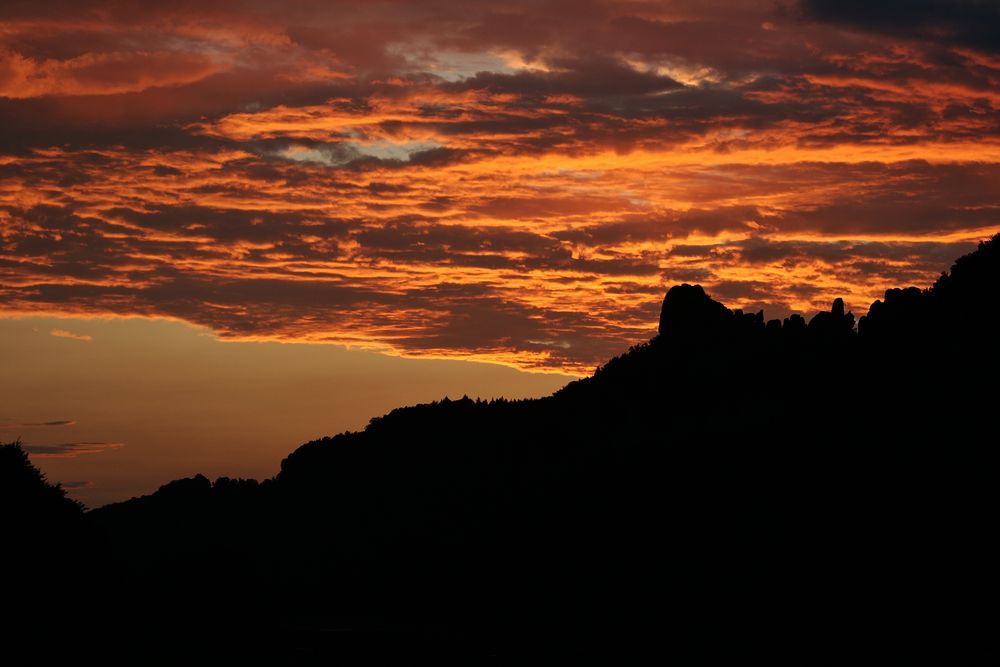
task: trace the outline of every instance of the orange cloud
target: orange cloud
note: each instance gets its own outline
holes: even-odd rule
[[[203,55],[179,52],[119,52],[95,54],[89,53],[64,60],[38,60],[10,51],[0,51],[0,97],[25,98],[49,95],[110,95],[139,92],[155,86],[179,86],[199,81],[218,71],[219,67]]]
[[[93,338],[89,335],[78,334],[67,330],[57,328],[50,331],[50,335],[54,337],[67,338],[87,342],[91,342]]]

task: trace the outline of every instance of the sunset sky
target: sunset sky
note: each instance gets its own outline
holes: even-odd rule
[[[396,405],[459,395],[542,396],[654,333],[662,295],[674,283],[695,282],[732,308],[763,310],[768,318],[825,310],[837,295],[858,315],[889,286],[928,285],[951,261],[1000,229],[1000,4],[991,1],[903,0],[874,3],[853,0],[621,2],[174,1],[149,3],[77,0],[0,3],[0,399],[0,442],[21,436],[36,463],[90,505],[119,499],[193,472],[264,477],[302,440],[356,428]]]

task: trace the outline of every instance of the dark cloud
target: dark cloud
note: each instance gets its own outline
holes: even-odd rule
[[[664,282],[668,284],[673,284],[692,283],[696,284],[708,281],[713,278],[713,273],[709,268],[701,267],[695,267],[673,266],[663,273]]]
[[[712,284],[709,291],[711,295],[725,302],[739,299],[760,298],[768,295],[770,292],[769,286],[765,283],[757,281],[718,281]]]
[[[124,443],[110,442],[70,442],[72,443],[49,444],[23,444],[23,449],[33,456],[45,458],[72,458],[80,455],[101,453],[123,447]]]
[[[714,250],[730,249],[735,253],[734,258],[741,263],[751,264],[812,262],[816,261],[831,265],[863,259],[868,260],[875,259],[898,263],[918,261],[931,265],[947,266],[950,259],[971,252],[975,247],[974,243],[910,242],[804,241],[775,241],[760,237],[754,237],[747,240],[713,247]]]
[[[618,222],[600,223],[553,233],[552,236],[561,240],[595,246],[617,245],[622,243],[652,241],[664,242],[674,238],[684,238],[695,233],[699,233],[714,236],[726,231],[747,231],[753,228],[747,225],[762,217],[757,209],[749,206],[724,206],[714,209],[695,209],[679,212],[669,212],[654,216],[632,216]]]
[[[656,93],[676,90],[684,86],[670,77],[650,72],[638,71],[617,60],[605,58],[587,58],[574,60],[554,59],[551,64],[555,70],[543,72],[522,72],[511,74],[480,72],[459,82],[444,85],[442,89],[455,91],[474,90],[485,90],[498,93],[512,93],[530,98],[536,98],[557,95],[570,95],[588,98],[601,97],[618,97]]]
[[[880,33],[906,39],[934,41],[952,46],[969,48],[995,53],[1000,51],[1000,6],[992,0],[892,0],[877,2],[866,2],[862,0],[800,0],[799,6],[804,16],[813,20],[832,23],[856,29]]]

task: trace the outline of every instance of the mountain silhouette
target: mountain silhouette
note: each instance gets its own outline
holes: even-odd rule
[[[198,477],[172,482],[150,495],[103,507],[85,514],[101,559],[90,581],[92,592],[125,611],[113,617],[130,640],[171,646],[310,663],[348,654],[374,661],[429,652],[463,658],[519,655],[586,656],[605,649],[616,657],[651,649],[660,657],[699,662],[755,656],[784,661],[836,661],[860,655],[886,660],[906,655],[957,657],[980,647],[988,626],[977,601],[995,567],[992,537],[996,456],[998,235],[958,261],[928,289],[891,289],[856,322],[840,298],[808,321],[795,314],[781,321],[724,307],[697,285],[675,285],[664,297],[657,335],[546,398],[529,400],[448,400],[398,409],[372,420],[365,429],[307,443],[284,458],[278,475],[262,482]]]

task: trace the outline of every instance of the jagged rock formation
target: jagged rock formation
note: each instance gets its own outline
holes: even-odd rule
[[[690,285],[685,283],[671,288],[665,296],[661,309],[658,331],[661,336],[691,337],[721,330],[731,326],[734,318],[733,313],[723,305],[709,298],[701,285]]]

